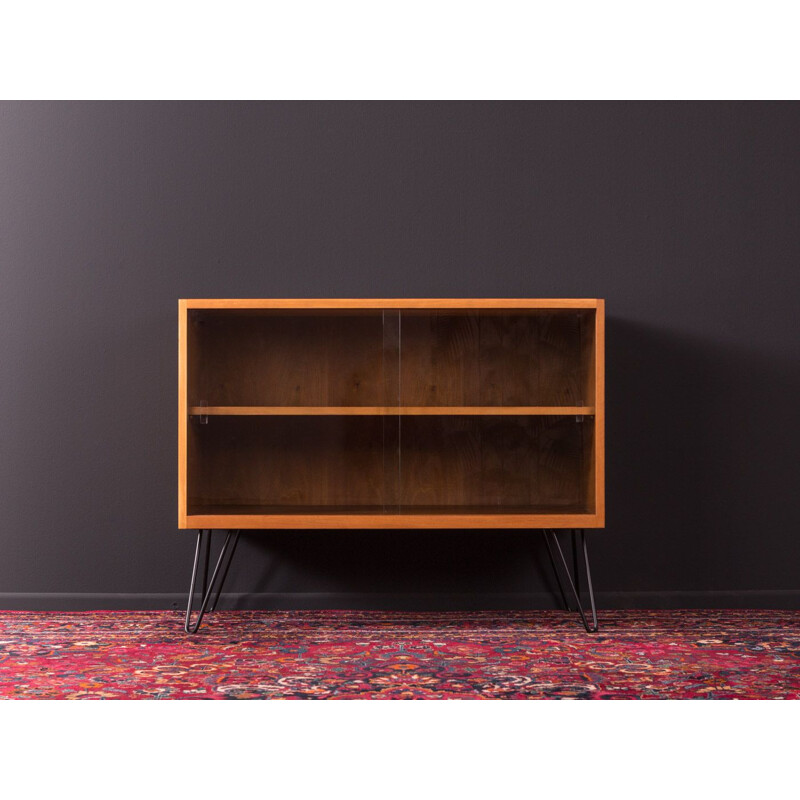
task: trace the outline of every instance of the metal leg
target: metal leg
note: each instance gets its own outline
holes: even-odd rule
[[[240,532],[228,531],[226,538],[212,574],[210,581],[202,593],[201,603],[196,621],[192,625],[191,618],[194,595],[201,549],[205,549],[205,556],[204,572],[207,573],[209,563],[211,531],[204,531],[200,530],[198,535],[185,621],[185,629],[187,633],[193,634],[198,630],[206,612],[209,600],[214,590],[220,570],[232,539],[234,544],[221,576],[218,586],[217,593],[214,603],[216,605],[236,547]],[[204,536],[208,537],[203,548]]]
[[[206,530],[198,530],[196,548],[193,566],[189,593],[186,619],[185,626],[185,630],[189,633],[189,624],[191,607],[195,591],[195,587],[201,550],[203,548]],[[206,595],[204,590],[203,595]],[[206,558],[208,557],[206,553]]]
[[[560,561],[567,578],[568,583],[577,606],[577,609],[586,630],[591,633],[598,632],[598,623],[589,562],[585,531],[573,531],[573,561],[575,569],[575,581],[572,576],[562,549],[554,530],[544,530],[544,536],[551,556],[551,560],[555,561],[550,541],[551,537]],[[582,549],[592,616],[592,624],[590,625],[583,609],[577,584],[579,572],[578,565],[578,537]],[[563,596],[563,587],[556,568],[557,577]]]
[[[585,531],[581,531],[582,547],[583,551],[585,571],[593,618],[593,627],[595,633],[599,628],[596,610],[588,553],[586,535]]]
[[[232,562],[239,539],[241,531],[237,530],[234,537],[229,558],[228,558],[217,589],[216,595],[213,602],[208,610],[212,612],[215,610],[220,597],[223,586],[227,577],[228,571]]]
[[[573,529],[571,532],[571,539],[573,563],[573,572],[576,592],[579,597],[581,593],[580,576],[578,553],[578,530]]]
[[[205,539],[205,545],[204,566],[202,588],[202,595],[206,594],[208,585],[209,569],[210,558],[211,538],[211,531],[209,530]]]
[[[560,574],[555,561],[554,554],[548,535],[549,531],[543,531],[545,542],[552,567],[554,573],[558,584],[558,586],[564,607],[568,611],[572,611],[572,610],[566,596]]]

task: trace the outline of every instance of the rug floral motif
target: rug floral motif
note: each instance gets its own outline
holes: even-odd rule
[[[0,612],[0,698],[118,699],[367,699],[657,699],[800,698],[800,611],[603,611],[599,634],[586,634],[575,614],[544,611],[488,612],[270,611],[220,611],[206,617],[198,635],[186,636],[177,612]]]

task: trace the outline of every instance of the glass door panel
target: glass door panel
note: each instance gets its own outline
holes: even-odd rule
[[[405,406],[456,406],[465,407],[508,406],[590,406],[594,310],[563,310],[539,309],[504,311],[486,310],[427,310],[403,310],[401,320],[401,403]]]
[[[470,310],[460,309],[402,310],[400,325],[400,401],[404,411],[400,425],[400,509],[406,513],[588,513],[593,510],[594,384],[594,309]]]
[[[579,421],[573,416],[509,416],[476,415],[466,416],[403,416],[401,431],[401,462],[400,485],[401,510],[406,513],[592,513],[591,476],[593,423],[588,416]]]
[[[280,310],[226,309],[193,311],[189,321],[192,344],[189,366],[188,505],[190,514],[209,513],[395,513],[398,505],[399,442],[399,319],[397,311],[305,309]]]
[[[271,407],[319,407],[381,406],[397,404],[397,334],[381,309],[355,310],[235,310],[191,311],[189,323],[194,340],[195,363],[189,365],[189,405]]]

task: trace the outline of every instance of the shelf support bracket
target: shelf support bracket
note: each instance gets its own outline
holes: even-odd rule
[[[562,599],[568,611],[572,611],[566,596],[564,588],[554,554],[558,553],[558,559],[566,576],[571,593],[586,631],[590,633],[596,633],[599,628],[589,562],[585,530],[572,531],[574,580],[555,531],[547,528],[543,533]],[[591,626],[581,603],[581,597],[578,538],[580,541],[580,549],[582,550],[587,588],[590,602],[592,621]]]
[[[238,543],[240,531],[228,531],[228,532],[209,582],[208,573],[210,561],[211,530],[199,530],[198,533],[184,628],[187,633],[192,634],[196,633],[200,626],[206,611],[212,612],[216,607]],[[194,597],[199,568],[201,552],[204,552],[203,577],[201,597],[201,603],[196,620],[192,624],[192,614]],[[209,602],[216,586],[216,594],[209,608]],[[229,548],[230,553],[226,561]]]

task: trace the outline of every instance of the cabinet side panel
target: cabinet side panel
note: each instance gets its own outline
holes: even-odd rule
[[[178,524],[181,529],[186,528],[187,524],[186,518],[187,454],[187,353],[188,342],[187,337],[187,306],[185,300],[179,300],[178,329]]]
[[[595,513],[601,527],[605,525],[605,311],[604,300],[597,300],[595,331],[595,405],[596,409],[595,420],[594,449],[594,474]]]
[[[595,405],[597,368],[596,359],[596,329],[597,321],[595,312],[587,312],[581,319],[579,366],[581,403],[590,406]]]

